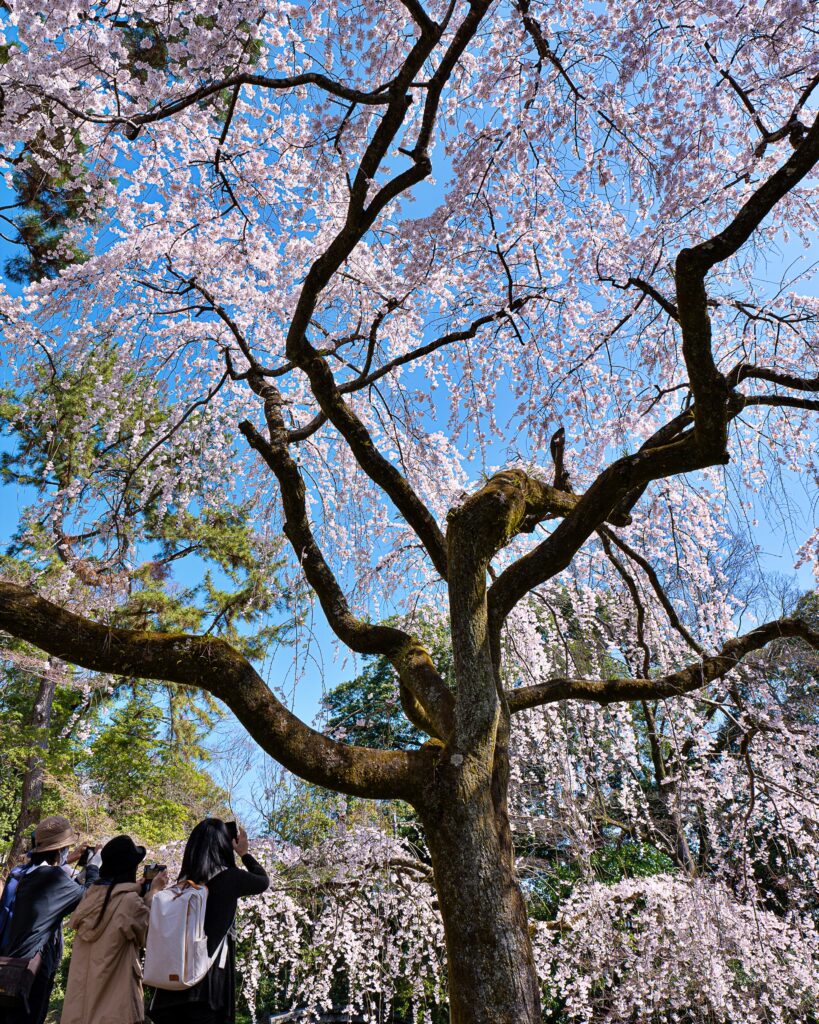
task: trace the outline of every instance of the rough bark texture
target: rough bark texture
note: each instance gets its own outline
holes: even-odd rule
[[[21,858],[27,847],[29,834],[37,822],[44,783],[44,753],[47,748],[57,677],[52,671],[46,671],[42,676],[32,711],[29,724],[34,736],[34,750],[28,759],[23,779],[19,813],[6,863],[6,871],[10,871]]]
[[[429,771],[432,757],[428,751],[377,751],[338,743],[306,726],[280,702],[249,662],[226,642],[215,637],[121,629],[102,625],[67,611],[17,585],[0,581],[0,628],[31,643],[66,662],[97,671],[160,680],[199,687],[224,700],[257,743],[290,770],[311,782],[354,795],[379,798],[409,798],[419,778]]]
[[[494,554],[551,503],[553,490],[514,469],[497,474],[449,516],[447,535],[448,580],[453,659],[459,699],[450,741],[442,751],[433,783],[416,802],[426,829],[447,943],[451,1024],[533,1024],[540,1021],[540,994],[523,898],[517,880],[507,806],[509,771],[509,710],[501,687],[498,636],[491,629],[487,606],[487,569]]]
[[[451,1024],[541,1024],[540,995],[524,903],[518,883],[504,806],[498,806],[499,788],[505,798],[505,772],[502,767],[489,778],[483,766],[468,758],[458,764],[442,762],[435,799],[420,810],[434,866],[435,882],[446,936]]]

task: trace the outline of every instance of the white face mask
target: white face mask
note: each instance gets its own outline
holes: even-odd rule
[[[69,847],[66,847],[62,849],[61,848],[60,853],[59,866],[63,866],[66,865],[69,851]]]

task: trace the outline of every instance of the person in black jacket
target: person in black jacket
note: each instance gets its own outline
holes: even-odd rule
[[[193,829],[185,848],[179,879],[207,886],[208,892],[204,926],[208,941],[208,954],[213,957],[225,940],[224,955],[217,956],[209,972],[203,980],[191,988],[179,991],[156,990],[149,1012],[150,1019],[157,1024],[235,1024],[235,946],[233,928],[238,899],[264,892],[270,884],[265,871],[249,853],[247,835],[244,829],[237,830],[235,839],[225,821],[209,817]],[[245,869],[237,868],[235,854],[240,856]]]
[[[43,820],[36,828],[30,866],[20,880],[16,894],[10,932],[3,954],[11,957],[30,959],[40,952],[42,960],[29,997],[29,1010],[0,1010],[0,1024],[43,1024],[47,1014],[50,995],[62,956],[62,922],[78,905],[86,887],[98,877],[98,868],[91,864],[86,866],[84,886],[69,877],[65,870],[70,848],[77,840],[77,836],[67,819],[57,814]]]

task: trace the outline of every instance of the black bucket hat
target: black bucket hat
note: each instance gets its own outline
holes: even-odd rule
[[[102,849],[101,856],[100,878],[112,880],[122,876],[129,876],[134,872],[137,866],[146,857],[146,848],[142,846],[137,846],[128,835],[119,835],[108,841]]]

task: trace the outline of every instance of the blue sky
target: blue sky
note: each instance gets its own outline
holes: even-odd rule
[[[281,689],[290,706],[306,721],[312,721],[318,712],[322,692],[359,671],[361,662],[336,646],[318,605],[313,608],[310,650],[295,652],[290,648],[282,648],[265,664],[266,676],[277,689]],[[801,589],[809,589],[814,583],[806,566],[794,573],[794,539],[807,530],[813,515],[808,496],[799,490],[795,480],[792,490],[794,530],[776,532],[765,526],[756,536],[763,568],[795,576]],[[20,512],[33,496],[18,486],[6,485],[0,493],[0,545],[5,546],[16,527]],[[804,250],[789,246],[782,246],[780,265],[769,263],[764,276],[777,279],[796,258],[805,259]],[[189,559],[177,565],[180,582],[192,582],[202,569],[196,559]],[[246,798],[259,779],[258,767],[245,774],[236,793]],[[424,187],[415,208],[420,214],[435,201],[435,191]],[[0,239],[0,262],[4,262],[15,250]],[[215,740],[220,747],[234,735],[229,728],[227,740],[221,733]],[[0,185],[0,203],[9,202],[9,195]],[[497,463],[504,462],[505,452],[497,448]],[[6,280],[7,287],[13,291],[17,286]],[[0,438],[0,445],[9,443],[6,439]]]

